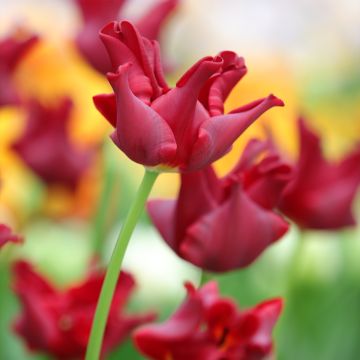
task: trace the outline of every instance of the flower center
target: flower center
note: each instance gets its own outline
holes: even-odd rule
[[[221,348],[225,348],[223,347],[226,346],[226,342],[228,333],[229,333],[229,329],[225,327],[226,328],[223,328],[221,332],[217,342],[217,346]]]

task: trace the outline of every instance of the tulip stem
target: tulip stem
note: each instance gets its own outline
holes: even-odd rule
[[[213,277],[210,273],[204,270],[201,273],[200,281],[199,286],[200,287],[201,287],[206,283],[212,279]]]
[[[110,261],[107,270],[100,294],[97,305],[90,335],[85,360],[99,360],[105,329],[113,296],[120,272],[122,263],[130,238],[132,234],[144,207],[146,201],[157,177],[159,173],[146,170],[144,176],[132,205],[129,211],[119,235]]]

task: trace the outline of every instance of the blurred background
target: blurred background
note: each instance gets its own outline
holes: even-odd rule
[[[75,191],[59,186],[48,186],[25,164],[11,146],[22,134],[27,116],[26,109],[14,105],[0,107],[0,222],[9,224],[27,240],[20,248],[8,247],[0,255],[0,360],[37,359],[38,355],[28,353],[23,344],[10,330],[10,324],[18,310],[18,303],[9,286],[11,280],[5,257],[29,259],[39,270],[61,288],[82,280],[92,255],[93,244],[101,242],[105,258],[109,256],[125,213],[141,179],[142,167],[129,161],[108,139],[111,128],[93,106],[92,96],[111,91],[105,77],[93,69],[77,49],[74,40],[83,22],[74,0],[0,0],[0,36],[5,37],[17,29],[20,33],[38,34],[41,39],[23,58],[14,71],[13,81],[21,97],[25,99],[35,98],[43,104],[57,104],[62,96],[68,96],[74,101],[69,122],[70,140],[82,149],[90,149],[94,152],[91,163],[83,174]],[[230,96],[227,103],[229,109],[272,93],[284,100],[286,107],[272,110],[251,127],[228,155],[216,164],[219,174],[224,174],[238,158],[247,138],[263,136],[263,123],[270,127],[276,141],[291,158],[297,155],[296,119],[301,113],[322,137],[325,154],[332,159],[337,159],[349,152],[360,139],[360,2],[356,0],[300,0],[293,2],[282,0],[196,0],[181,0],[177,9],[167,21],[160,36],[164,56],[173,70],[168,78],[173,85],[180,75],[200,57],[215,54],[224,49],[234,50],[245,58],[249,71]],[[282,360],[360,359],[360,227],[336,232],[307,232],[301,236],[294,225],[290,232],[247,269],[217,277],[223,294],[233,296],[243,308],[251,306],[266,298],[286,295],[286,309],[276,330],[276,358]],[[144,215],[135,233],[125,260],[125,268],[135,275],[138,287],[129,305],[129,310],[156,309],[164,319],[180,302],[185,294],[182,283],[187,279],[199,283],[199,270],[177,258],[166,246]],[[159,179],[152,193],[152,197],[175,197],[178,189],[178,174],[163,174]],[[131,19],[139,18],[155,1],[150,0],[128,0],[123,11]],[[141,359],[128,342],[112,355],[114,359]],[[359,198],[355,203],[355,210],[360,220]],[[300,255],[294,252],[300,240],[302,244]]]

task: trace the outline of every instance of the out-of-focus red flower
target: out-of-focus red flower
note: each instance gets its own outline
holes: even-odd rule
[[[11,228],[4,224],[0,224],[0,248],[1,248],[8,243],[21,243],[23,242],[23,238],[20,236],[13,233],[12,232]]]
[[[68,98],[64,98],[57,106],[53,107],[45,106],[35,100],[30,101],[27,108],[28,113],[25,130],[21,137],[11,146],[29,167],[45,182],[49,184],[59,184],[71,189],[75,188],[80,178],[88,167],[90,162],[93,151],[81,149],[71,143],[67,127],[70,119],[70,114],[72,107],[72,101]]]
[[[198,291],[190,284],[186,285],[188,292],[187,298],[177,311],[165,323],[145,325],[135,331],[134,340],[137,347],[143,354],[154,360],[259,360],[267,358],[272,352],[273,345],[272,340],[272,331],[282,310],[282,299],[275,299],[266,301],[250,309],[240,310],[231,299],[220,297],[216,282],[209,282]]]
[[[280,210],[302,228],[331,230],[353,225],[355,225],[355,220],[352,214],[352,204],[360,183],[360,147],[339,162],[330,162],[323,156],[320,137],[316,134],[310,131],[303,120],[299,120],[298,124],[300,140],[300,155],[295,167],[295,172],[294,176],[285,189],[279,205]]]
[[[201,169],[224,155],[242,132],[263,113],[273,106],[282,106],[283,102],[272,95],[224,114],[224,102],[232,88],[247,73],[244,60],[231,51],[225,51],[214,57],[206,57],[200,60],[184,74],[173,89],[169,88],[163,77],[158,44],[142,37],[133,25],[124,21],[120,23],[111,23],[102,30],[100,35],[107,49],[114,68],[118,72],[108,74],[108,78],[113,88],[115,94],[107,95],[99,95],[94,98],[95,104],[99,110],[115,128],[112,138],[115,144],[134,161],[150,167],[176,168],[183,172]]]
[[[12,76],[18,64],[26,54],[38,40],[38,37],[34,35],[24,36],[20,30],[12,35],[4,38],[0,40],[0,106],[11,105],[16,105],[20,101],[18,93],[13,83]]]
[[[80,51],[90,64],[99,72],[105,74],[111,70],[111,65],[106,54],[104,47],[98,37],[98,33],[103,26],[111,21],[123,19],[125,17],[120,13],[126,0],[109,0],[105,1],[97,0],[74,0],[77,4],[81,12],[84,23],[83,27],[77,36],[76,43]],[[156,2],[153,7],[136,22],[138,28],[142,35],[149,39],[158,40],[160,31],[163,24],[168,18],[178,4],[178,0],[164,0]]]
[[[281,160],[277,154],[270,149],[269,143],[253,140],[248,145],[238,163],[226,177],[219,179],[211,166],[201,171],[182,175],[180,192],[177,200],[153,200],[148,202],[148,210],[150,217],[162,236],[170,247],[179,255],[186,260],[206,270],[216,272],[223,272],[247,266],[253,261],[270,245],[284,234],[288,230],[288,225],[283,218],[273,211],[291,174],[291,168]],[[259,155],[264,158],[258,161]]]
[[[14,287],[22,305],[22,312],[15,322],[14,326],[16,333],[24,339],[29,349],[33,351],[42,352],[53,356],[57,359],[82,359],[85,353],[93,317],[104,276],[103,272],[96,272],[90,273],[83,283],[70,288],[65,291],[60,291],[55,288],[43,277],[34,270],[30,264],[24,261],[19,261],[14,266],[14,272],[15,276]],[[146,322],[154,319],[154,314],[140,315],[124,315],[123,309],[135,285],[133,278],[130,274],[122,272],[119,278],[115,292],[106,329],[102,352],[103,356],[121,343],[135,327]]]

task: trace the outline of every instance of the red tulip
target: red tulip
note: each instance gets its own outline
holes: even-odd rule
[[[31,265],[24,261],[20,261],[15,264],[14,271],[15,276],[14,289],[20,300],[22,307],[22,312],[14,324],[16,333],[24,339],[29,349],[33,351],[41,352],[51,355],[57,359],[82,359],[85,352],[97,301],[105,274],[98,272],[90,273],[86,280],[80,284],[62,291],[57,289],[33,269]],[[115,292],[106,329],[102,352],[106,354],[120,344],[137,325],[154,319],[153,314],[143,315],[124,315],[123,309],[135,285],[132,276],[122,271],[119,278]]]
[[[20,99],[12,78],[14,72],[22,59],[38,40],[38,36],[25,36],[21,35],[19,30],[19,34],[15,33],[10,36],[0,40],[0,106],[11,105],[15,105],[19,103]]]
[[[338,162],[331,162],[324,157],[321,148],[320,137],[316,134],[309,130],[303,120],[299,120],[300,146],[300,155],[295,167],[295,173],[294,177],[288,184],[279,205],[280,210],[302,228],[332,230],[356,224],[351,207],[360,183],[360,148]]]
[[[269,148],[269,144],[253,140],[249,143],[237,165],[226,177],[219,180],[211,166],[201,171],[182,175],[180,192],[177,200],[153,200],[148,203],[148,210],[150,217],[162,236],[170,247],[179,255],[186,260],[206,270],[216,272],[223,272],[247,266],[252,262],[270,245],[281,237],[288,230],[288,224],[272,210],[277,204],[281,193],[288,180],[291,173],[290,167],[286,164]],[[264,156],[261,161],[256,161],[260,155]]]
[[[7,225],[1,224],[0,225],[0,248],[1,248],[8,243],[21,243],[23,240],[21,236],[17,235],[12,233],[12,231]]]
[[[28,114],[25,131],[20,138],[14,143],[12,147],[29,167],[44,181],[49,184],[60,184],[73,189],[77,184],[82,175],[88,167],[91,158],[92,152],[88,150],[83,150],[72,144],[70,140],[67,128],[70,118],[72,103],[70,99],[64,98],[57,107],[47,107],[34,100],[28,104]]]
[[[76,41],[78,48],[90,64],[98,71],[104,74],[111,70],[111,65],[106,55],[103,45],[98,37],[98,33],[103,26],[111,21],[125,18],[121,13],[125,0],[109,0],[105,1],[97,0],[75,0],[81,13],[84,23],[83,27],[77,36]],[[164,22],[165,22],[178,4],[178,0],[163,0],[156,3],[136,23],[142,35],[150,39],[159,39],[159,34]]]
[[[232,88],[246,73],[244,60],[231,51],[225,51],[214,57],[206,57],[200,60],[184,74],[173,89],[168,88],[162,73],[158,44],[141,37],[135,27],[127,21],[120,23],[110,23],[100,33],[116,72],[107,75],[115,94],[107,95],[98,95],[94,99],[97,108],[115,128],[112,138],[115,144],[132,160],[149,167],[174,168],[183,172],[198,170],[208,165],[225,154],[239,135],[263,113],[274,106],[282,106],[283,102],[272,95],[224,114],[224,102]]]
[[[273,346],[271,334],[282,309],[282,299],[275,299],[266,301],[253,308],[245,310],[239,310],[235,303],[230,299],[220,297],[216,282],[210,282],[197,291],[192,285],[187,284],[188,297],[177,311],[165,322],[161,324],[153,324],[145,325],[135,331],[134,340],[137,347],[144,355],[154,360],[259,360],[264,359],[271,354]]]

